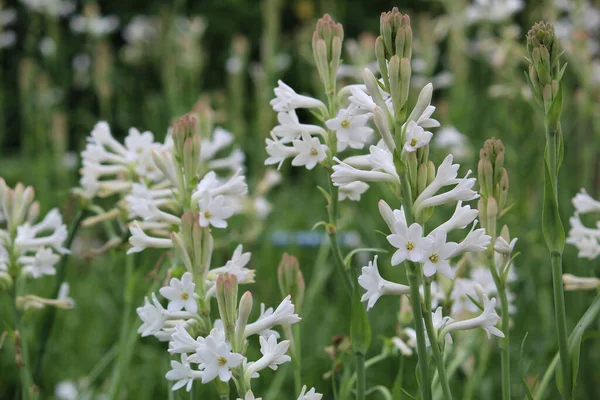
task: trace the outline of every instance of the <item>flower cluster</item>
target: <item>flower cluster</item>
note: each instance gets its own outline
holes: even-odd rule
[[[13,188],[8,187],[5,181],[0,178],[0,287],[10,288],[15,280],[25,277],[37,279],[44,276],[56,274],[56,265],[62,256],[70,251],[64,246],[67,239],[67,228],[63,223],[61,213],[56,209],[52,209],[39,222],[40,210],[39,203],[34,200],[34,188],[26,187],[20,183]],[[33,295],[24,295],[20,293],[16,300],[18,309],[41,308],[48,305],[64,308],[71,308],[74,303],[68,296],[68,285],[65,283],[57,299],[46,299]]]
[[[597,258],[600,254],[600,220],[595,228],[586,227],[581,220],[581,215],[596,213],[600,212],[600,202],[593,198],[582,188],[580,192],[571,200],[575,209],[575,214],[569,219],[571,227],[566,242],[575,246],[579,251],[579,257],[591,259]]]
[[[228,141],[223,133],[211,141],[201,141],[194,116],[185,115],[176,122],[172,130],[172,145],[168,151],[152,151],[152,159],[170,184],[163,189],[148,189],[137,183],[126,199],[130,207],[132,219],[129,253],[140,252],[147,248],[173,248],[185,271],[172,269],[170,283],[159,290],[160,295],[169,302],[165,308],[155,293],[137,311],[142,323],[138,331],[143,336],[154,336],[161,341],[169,342],[169,352],[177,357],[166,376],[167,380],[174,381],[173,390],[185,387],[189,391],[196,380],[206,384],[217,378],[226,383],[233,378],[239,395],[253,398],[250,381],[266,368],[276,370],[280,364],[292,360],[287,353],[292,338],[279,341],[281,335],[274,328],[278,326],[288,327],[300,321],[289,293],[293,292],[297,302],[301,298],[296,291],[287,292],[282,302],[274,309],[261,305],[261,314],[255,321],[249,322],[253,300],[251,292],[246,292],[238,302],[238,284],[254,283],[255,271],[248,268],[251,256],[241,245],[236,248],[230,260],[220,267],[212,268],[214,241],[211,228],[226,228],[228,219],[239,209],[239,203],[249,191],[240,168],[228,179],[221,181],[210,167],[230,167],[232,162],[217,162],[213,157]],[[245,355],[251,336],[259,335],[261,357],[253,361],[248,360]],[[209,315],[213,297],[217,300],[220,319],[213,321]],[[297,275],[287,273],[287,278],[304,288]],[[152,230],[161,236],[148,236],[143,229]],[[272,186],[272,178],[262,186]],[[213,163],[205,161],[213,158]]]

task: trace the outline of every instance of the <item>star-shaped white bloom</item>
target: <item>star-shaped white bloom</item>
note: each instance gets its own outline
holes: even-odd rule
[[[171,370],[169,370],[165,376],[167,380],[172,381],[176,381],[172,388],[173,392],[185,386],[188,393],[191,389],[193,384],[194,379],[200,379],[203,373],[199,371],[194,371],[191,367],[186,354],[181,354],[181,363],[175,360],[171,360]]]
[[[152,302],[151,304],[146,296],[145,299],[145,303],[143,307],[138,307],[136,311],[143,323],[137,331],[144,337],[155,334],[157,332],[163,327],[166,320],[166,311],[159,302],[154,293],[152,293]]]
[[[194,353],[198,347],[199,347],[203,344],[204,338],[200,337],[198,339],[194,339],[187,331],[184,324],[180,324],[175,326],[175,330],[172,334],[169,343],[169,347],[168,351],[172,354],[181,353]]]
[[[375,256],[373,262],[369,261],[368,265],[362,268],[358,281],[359,285],[367,291],[361,298],[361,301],[368,301],[367,306],[367,311],[373,307],[382,295],[392,294],[397,295],[406,294],[410,294],[410,288],[407,286],[388,281],[382,278],[380,274],[379,274],[377,262],[378,256]]]
[[[198,310],[198,306],[196,300],[199,296],[195,292],[195,285],[192,274],[190,272],[186,272],[182,275],[181,280],[175,278],[171,278],[169,286],[163,287],[159,290],[160,294],[165,298],[169,300],[167,310],[171,312],[181,311],[184,307],[186,311],[195,314]]]
[[[423,272],[426,277],[429,277],[433,275],[438,271],[450,279],[454,279],[454,272],[448,262],[448,260],[454,252],[458,246],[458,244],[453,242],[446,242],[447,235],[444,230],[437,230],[433,236],[433,244],[425,253],[423,259],[424,262],[423,267]]]
[[[413,152],[422,147],[428,145],[431,139],[433,134],[430,132],[425,130],[414,121],[410,121],[407,126],[406,133],[406,141],[403,149],[407,152]]]
[[[47,248],[41,248],[36,252],[35,256],[22,256],[18,258],[19,263],[23,264],[23,272],[28,275],[34,278],[38,278],[45,275],[56,275],[55,265],[60,259],[60,257]]]
[[[199,369],[202,370],[202,383],[207,383],[213,380],[218,376],[222,382],[227,382],[231,379],[232,375],[231,369],[235,368],[241,364],[245,357],[240,354],[232,353],[230,345],[220,333],[214,327],[209,336],[205,338],[203,345],[198,348],[192,358],[190,356],[190,362],[199,362]]]
[[[395,266],[399,264],[407,259],[414,262],[420,262],[422,261],[426,251],[431,247],[433,243],[432,239],[423,236],[423,228],[418,223],[414,223],[408,228],[403,224],[399,223],[396,227],[397,233],[386,236],[390,244],[398,249],[392,256],[391,264]]]
[[[211,195],[206,195],[201,197],[198,203],[200,214],[200,226],[205,227],[211,225],[217,228],[226,228],[227,224],[226,220],[231,217],[234,213],[233,207],[226,205],[225,196],[220,195],[213,198]]]
[[[582,188],[580,192],[576,194],[572,201],[573,205],[578,213],[582,214],[587,213],[596,212],[600,212],[600,202],[594,199],[588,194],[586,190]]]
[[[293,146],[297,153],[296,157],[292,161],[292,166],[304,166],[310,170],[314,168],[316,164],[322,161],[326,158],[326,152],[328,148],[325,144],[321,144],[318,138],[313,138],[307,133],[303,131],[301,140],[293,140]]]
[[[346,199],[353,201],[359,201],[362,194],[370,187],[367,183],[356,181],[345,185],[341,185],[339,188],[339,200],[342,201]]]
[[[328,128],[336,132],[336,136],[338,140],[338,151],[342,151],[348,146],[354,149],[361,149],[369,140],[374,130],[366,125],[369,119],[369,116],[365,114],[356,114],[355,109],[354,112],[352,106],[347,109],[343,108],[339,110],[336,117],[326,121],[325,124]]]

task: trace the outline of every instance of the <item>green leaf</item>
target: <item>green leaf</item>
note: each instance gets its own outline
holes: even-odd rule
[[[326,190],[322,187],[321,186],[317,186],[317,189],[322,193],[326,200],[328,204],[329,204],[331,200],[331,196],[327,190]]]
[[[558,91],[556,95],[553,99],[549,109],[546,113],[544,122],[545,122],[546,131],[551,130],[557,130],[559,124],[562,111],[562,85],[559,83]]]
[[[544,187],[544,201],[542,215],[542,229],[547,246],[550,251],[555,251],[561,253],[563,252],[565,241],[565,234],[560,217],[557,200],[555,196],[555,192],[547,162],[545,162],[544,165],[545,174]]]
[[[378,385],[371,388],[365,393],[365,397],[366,397],[376,392],[379,392],[385,400],[393,400],[392,394],[391,393],[389,389],[382,385]]]
[[[320,222],[315,223],[311,229],[311,230],[315,230],[318,227],[322,225],[326,226],[326,228],[329,224],[327,222],[323,221],[318,221]]]
[[[366,310],[360,299],[360,294],[358,288],[359,284],[355,284],[353,289],[350,333],[352,344],[352,350],[356,353],[366,354],[371,342],[371,329]]]
[[[526,395],[528,399],[529,400],[533,400],[534,398],[529,386],[527,383],[526,378],[526,370],[523,366],[523,356],[525,347],[525,343],[528,336],[528,332],[526,332],[521,343],[519,361],[521,373],[521,380],[525,389]]]

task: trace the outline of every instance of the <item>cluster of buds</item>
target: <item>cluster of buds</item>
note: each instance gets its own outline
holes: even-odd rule
[[[527,48],[529,67],[527,77],[529,82],[535,99],[538,104],[544,110],[546,128],[555,130],[559,122],[562,108],[562,96],[560,90],[560,83],[567,64],[561,65],[560,60],[561,52],[559,46],[559,41],[555,34],[554,27],[550,24],[542,21],[535,24],[527,34]]]
[[[327,93],[333,94],[335,90],[336,75],[341,62],[342,44],[344,37],[344,33],[342,25],[335,22],[327,13],[323,17],[318,20],[315,32],[313,33],[312,42],[313,55],[319,75]]]
[[[480,187],[480,198],[478,202],[479,215],[483,226],[491,237],[496,238],[496,222],[507,210],[507,199],[509,184],[508,174],[504,166],[504,146],[501,140],[492,138],[485,141],[483,148],[480,151],[480,159],[478,163],[478,179]]]
[[[413,34],[408,14],[402,15],[395,6],[390,12],[385,12],[381,14],[380,23],[380,36],[376,39],[375,50],[380,71],[386,88],[391,95],[394,112],[398,119],[406,117],[406,105],[409,93],[411,72],[412,40]]]

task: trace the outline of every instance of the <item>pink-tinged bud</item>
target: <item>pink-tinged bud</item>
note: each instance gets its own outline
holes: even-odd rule
[[[174,152],[176,160],[179,164],[183,164],[184,152],[184,147],[186,139],[190,138],[196,133],[197,121],[196,117],[191,114],[186,114],[181,117],[173,124],[172,129],[172,136],[174,144]]]
[[[284,253],[278,268],[278,280],[281,293],[283,297],[291,294],[292,301],[296,308],[296,312],[300,312],[303,300],[305,289],[305,283],[297,258]]]
[[[237,308],[237,297],[238,285],[236,276],[233,274],[225,273],[219,275],[216,282],[216,294],[219,312],[221,319],[223,322],[227,339],[231,342],[234,340],[236,321],[238,317]]]
[[[341,60],[342,45],[344,34],[342,25],[335,22],[327,13],[323,17],[318,20],[312,41],[313,53],[320,77],[327,91],[333,90],[335,83],[335,79]]]

